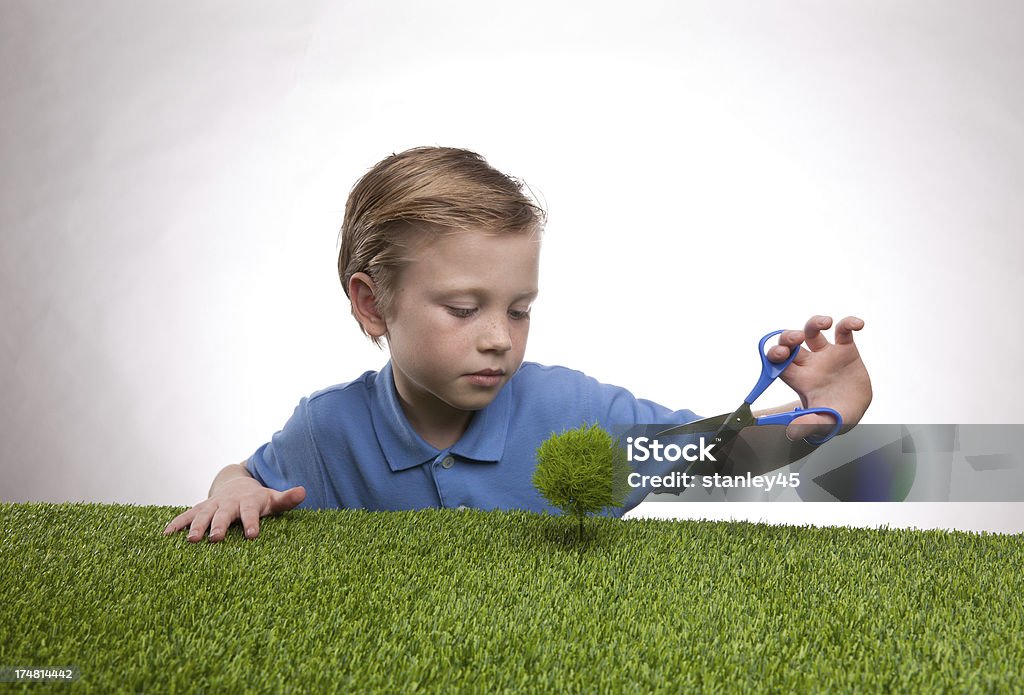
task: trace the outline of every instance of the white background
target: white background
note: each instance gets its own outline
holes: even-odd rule
[[[0,500],[88,501],[186,505],[202,499],[217,469],[244,459],[283,424],[302,395],[382,366],[387,359],[359,333],[336,276],[337,235],[348,190],[375,161],[414,145],[435,144],[474,148],[502,171],[524,178],[546,201],[550,214],[528,360],[568,365],[670,406],[711,414],[733,409],[757,377],[756,340],[771,329],[800,326],[813,313],[862,316],[867,324],[858,339],[877,393],[866,421],[930,423],[1024,422],[1021,312],[1024,211],[1024,9],[1015,2],[704,2],[560,3],[401,2],[2,2],[0,6],[0,366]],[[781,385],[766,396],[765,405],[791,399]]]

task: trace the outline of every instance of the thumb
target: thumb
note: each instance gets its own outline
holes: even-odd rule
[[[812,413],[807,415],[796,418],[789,424],[786,430],[786,436],[791,441],[798,441],[811,436],[822,437],[826,436],[834,428],[836,423],[835,419],[827,415],[816,413]]]
[[[301,486],[297,486],[284,491],[276,492],[276,490],[272,496],[270,507],[270,514],[276,514],[290,510],[302,502],[306,496],[305,488]]]

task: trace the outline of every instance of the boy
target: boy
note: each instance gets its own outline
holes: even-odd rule
[[[258,536],[260,517],[295,508],[352,507],[385,510],[437,507],[517,508],[538,511],[549,508],[532,485],[535,448],[552,433],[596,422],[605,426],[645,423],[681,424],[696,418],[689,410],[673,411],[565,368],[523,363],[531,304],[537,296],[539,249],[546,214],[523,193],[523,184],[493,169],[475,152],[426,146],[385,158],[357,182],[346,204],[338,266],[342,284],[361,329],[377,344],[385,337],[392,358],[382,370],[304,398],[282,430],[242,464],[228,466],[215,477],[208,499],[173,519],[163,533],[172,534],[189,526],[188,540],[220,542],[231,524],[240,520],[246,538]],[[805,408],[822,405],[838,409],[847,425],[857,424],[871,400],[870,380],[851,337],[864,323],[850,316],[837,324],[835,345],[820,333],[831,325],[830,317],[813,317],[802,331],[787,331],[767,354],[778,363],[805,340],[810,350],[803,350],[781,377],[800,395]],[[802,426],[824,423],[823,416],[807,415]],[[644,499],[634,494],[627,509]]]

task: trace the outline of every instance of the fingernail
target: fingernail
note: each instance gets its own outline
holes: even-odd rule
[[[249,539],[250,538],[254,537],[256,534],[256,529],[251,527],[246,530],[246,535]]]

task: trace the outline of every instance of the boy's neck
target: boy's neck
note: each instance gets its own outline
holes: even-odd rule
[[[453,408],[445,403],[413,404],[399,390],[398,399],[408,422],[424,441],[439,450],[449,449],[462,437],[469,425],[473,412]]]
[[[461,411],[461,422],[457,423],[445,422],[432,422],[413,416],[406,410],[406,416],[414,430],[429,444],[439,450],[445,450],[454,445],[462,436],[465,432],[472,416],[471,412]]]

